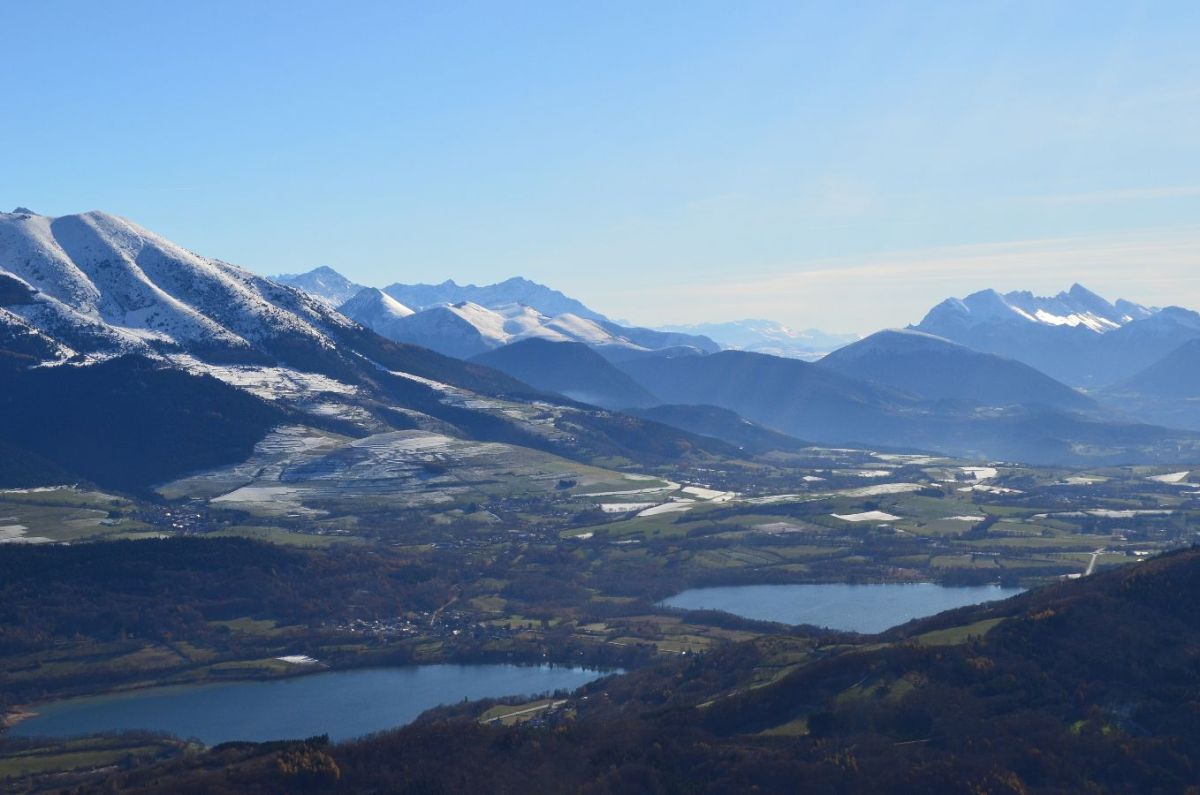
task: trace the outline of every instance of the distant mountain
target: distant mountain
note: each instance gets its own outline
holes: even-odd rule
[[[720,406],[783,433],[828,442],[878,439],[880,432],[892,424],[890,417],[916,404],[911,397],[803,361],[740,351],[723,351],[716,354],[674,357],[650,357],[624,362],[617,365],[665,403]]]
[[[1103,362],[1103,367],[1110,375],[1106,382],[1120,381],[1144,369],[1148,364],[1166,356],[1187,341],[1200,339],[1200,313],[1179,307],[1165,307],[1147,318],[1130,323],[1103,336],[1100,342],[1098,357]]]
[[[327,266],[321,266],[302,274],[283,274],[273,277],[275,281],[293,286],[325,299],[333,306],[340,306],[361,291],[364,287],[351,281],[333,269]]]
[[[1079,284],[1074,284],[1069,290],[1052,297],[1038,297],[1027,291],[1015,291],[1003,295],[991,289],[980,291],[961,299],[949,299],[933,309],[922,323],[957,322],[963,325],[979,325],[991,322],[1027,323],[1052,327],[1079,327],[1098,333],[1110,331],[1131,322],[1149,317],[1155,310],[1122,300],[1113,304]]]
[[[976,351],[946,339],[914,330],[883,330],[834,352],[819,361],[818,366],[834,370],[845,375],[876,383],[914,395],[925,400],[959,400],[987,406],[1035,404],[1066,410],[1096,410],[1098,405],[1083,394],[1018,361]]]
[[[1186,342],[1163,358],[1131,377],[1113,386],[1110,391],[1136,391],[1141,394],[1158,398],[1186,399],[1200,402],[1200,338]]]
[[[722,347],[709,337],[703,335],[662,329],[653,329],[641,327],[624,326],[608,321],[604,321],[599,324],[615,335],[625,338],[637,345],[650,350],[660,350],[681,347],[686,347],[708,353],[719,351]]]
[[[1017,359],[1071,386],[1098,387],[1124,378],[1188,339],[1200,337],[1200,319],[1184,309],[1159,310],[1122,300],[1111,303],[1076,283],[1069,291],[1052,297],[1037,297],[1028,292],[1014,292],[1002,295],[993,290],[980,291],[962,299],[948,299],[933,309],[913,328],[952,340],[977,350]]]
[[[618,369],[589,347],[578,342],[559,342],[531,337],[474,357],[474,361],[506,373],[537,388],[562,394],[574,400],[613,409],[621,409],[654,405],[659,401],[624,372]]]
[[[570,314],[548,317],[525,305],[512,304],[489,308],[470,302],[447,305],[436,305],[401,317],[404,307],[385,293],[370,288],[340,308],[346,315],[379,333],[396,341],[426,347],[457,358],[471,358],[483,352],[526,339],[542,339],[554,342],[581,342],[596,348],[612,347],[635,348],[640,346],[595,321]]]
[[[1192,339],[1141,371],[1099,392],[1097,396],[1104,402],[1146,421],[1200,431],[1200,339]]]
[[[719,350],[719,346],[705,337],[636,327],[624,327],[555,290],[519,277],[483,287],[446,282],[439,285],[392,285],[382,290],[358,286],[326,266],[304,274],[278,276],[274,280],[296,287],[339,309],[344,315],[394,341],[423,346],[457,358],[467,358],[521,339],[540,338],[556,341],[580,341],[597,348],[611,347],[655,349],[685,345],[709,352]]]
[[[635,415],[704,436],[712,437],[735,445],[753,454],[758,454],[774,451],[794,451],[807,447],[808,443],[756,424],[727,409],[705,405],[658,405],[653,407],[631,410]]]
[[[396,335],[403,326],[402,321],[415,312],[376,288],[367,287],[362,289],[351,298],[338,306],[340,312],[348,317],[390,339],[399,339]]]
[[[678,357],[701,356],[711,352],[693,346],[681,345],[657,349],[608,347],[595,349],[605,358],[615,364],[643,359],[674,358]]]
[[[497,284],[478,286],[472,284],[460,285],[450,279],[438,285],[396,283],[383,288],[385,292],[403,304],[418,311],[441,304],[456,304],[467,302],[488,308],[520,304],[531,308],[543,315],[551,317],[568,314],[598,322],[608,320],[603,315],[592,310],[579,301],[551,288],[520,277],[513,277]]]
[[[619,367],[668,404],[716,405],[776,431],[813,442],[914,448],[964,456],[1048,464],[1066,464],[1193,460],[1200,454],[1200,435],[1147,425],[1117,422],[1070,411],[1034,405],[986,407],[967,401],[928,401],[892,388],[854,378],[818,364],[740,351],[723,351],[716,354],[673,357],[644,357],[617,363]]]
[[[667,326],[661,327],[663,331],[705,336],[719,344],[722,348],[747,351],[810,360],[815,360],[828,353],[860,339],[856,334],[832,334],[816,329],[795,330],[773,321],[758,319],[747,319],[733,322]]]

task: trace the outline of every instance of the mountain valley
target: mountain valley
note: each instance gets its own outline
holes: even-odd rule
[[[1030,714],[996,702],[972,666],[997,666],[1022,687],[1062,688],[1029,674],[1034,661],[1068,667],[1060,648],[1044,647],[1043,617],[1071,613],[1076,639],[1103,606],[1124,634],[1135,624],[1157,627],[1142,643],[1174,667],[1190,630],[1161,594],[1185,593],[1200,510],[1200,435],[1185,408],[1193,399],[1189,312],[1106,302],[1079,288],[1050,301],[1007,295],[989,324],[1031,324],[1042,346],[1107,345],[1165,350],[1159,363],[1102,389],[1072,387],[1011,352],[986,351],[923,329],[884,330],[810,356],[799,336],[764,325],[751,332],[793,340],[775,355],[699,331],[622,326],[557,291],[518,278],[490,286],[361,286],[326,267],[278,282],[183,249],[132,223],[101,212],[53,218],[20,211],[0,217],[0,702],[11,728],[0,736],[0,779],[22,791],[92,790],[109,780],[130,791],[262,791],[386,787],[384,768],[359,761],[389,754],[409,782],[446,772],[415,748],[449,741],[464,760],[486,760],[489,744],[560,743],[636,761],[606,766],[613,789],[691,785],[717,753],[756,761],[721,768],[734,788],[804,771],[819,781],[853,755],[865,786],[903,759],[914,787],[977,764],[950,702],[996,722],[992,735],[1009,750],[976,776],[984,787],[1090,781],[1078,744],[1120,737],[1150,754],[1188,734],[1137,665],[1111,667],[1082,700],[1052,697]],[[25,736],[21,724],[74,698],[288,680],[311,673],[375,667],[553,663],[608,676],[571,694],[491,698],[434,709],[407,729],[338,745],[319,738],[215,746],[134,731],[67,739]],[[873,635],[758,620],[738,613],[670,608],[662,600],[689,590],[849,584],[1030,590],[1015,599],[959,609]],[[601,777],[588,761],[563,750],[546,791]],[[485,768],[506,781],[520,756],[461,765],[462,782],[476,783]],[[1049,772],[1019,765],[1029,735],[1055,756]],[[1166,764],[1153,781],[1168,784],[1183,774]],[[648,768],[636,747],[663,749]],[[229,769],[218,785],[206,770]]]

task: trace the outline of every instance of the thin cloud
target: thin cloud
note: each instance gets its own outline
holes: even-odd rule
[[[646,319],[668,307],[670,319],[654,316],[652,322],[695,322],[765,316],[790,324],[864,333],[918,321],[930,307],[942,299],[991,287],[1001,290],[1026,289],[1053,294],[1078,281],[1111,298],[1121,297],[1150,304],[1200,305],[1200,226],[1165,230],[1148,230],[1121,236],[1037,239],[892,252],[868,257],[834,258],[759,269],[759,273],[741,278],[677,284],[661,291],[646,286],[637,298],[625,293],[623,314]]]
[[[1158,200],[1200,196],[1200,186],[1170,186],[1073,193],[1031,197],[1027,201],[1038,204],[1069,205],[1094,204],[1121,202]]]

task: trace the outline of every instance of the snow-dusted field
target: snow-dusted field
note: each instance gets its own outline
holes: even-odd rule
[[[1188,471],[1182,471],[1154,476],[1149,477],[1148,480],[1166,484],[1183,484],[1191,473]]]
[[[902,518],[883,511],[875,510],[852,514],[840,514],[834,513],[830,515],[835,518],[852,523],[856,523],[870,521],[895,521]]]
[[[22,525],[16,524],[10,525],[0,526],[0,544],[11,543],[49,543],[53,540],[43,537],[26,535],[28,528]]]
[[[656,504],[652,502],[626,502],[622,503],[608,503],[600,504],[600,509],[606,513],[623,513],[639,511],[652,507]]]
[[[391,431],[355,440],[300,425],[278,428],[257,446],[251,458],[243,463],[190,476],[159,488],[164,497],[207,497],[214,505],[235,506],[258,515],[315,515],[341,506],[351,511],[357,502],[388,503],[404,507],[434,506],[501,493],[553,493],[561,480],[573,480],[585,486],[601,482],[621,482],[620,474],[581,465],[542,452],[504,444],[472,441],[421,430]],[[648,500],[641,507],[654,506]]]
[[[597,492],[590,493],[588,496],[594,497],[607,496],[619,496],[641,494],[653,494],[674,491],[680,488],[680,484],[668,482],[664,485],[660,486],[622,490]]]
[[[884,469],[872,469],[868,470],[862,469],[851,469],[849,470],[834,470],[833,474],[841,476],[868,478],[877,478],[892,476],[892,471]]]
[[[705,488],[694,486],[686,486],[681,489],[682,492],[702,500],[717,503],[727,502],[737,497],[736,493]]]
[[[358,395],[358,388],[323,375],[282,367],[238,365],[220,365],[204,362],[192,356],[176,355],[169,358],[174,364],[192,373],[210,375],[232,386],[238,387],[267,400],[291,400],[308,399],[318,392],[352,396]]]
[[[654,506],[641,511],[636,515],[639,517],[645,517],[673,513],[685,512],[690,510],[695,507],[697,503],[677,501],[678,502],[669,502]]]
[[[887,483],[836,492],[842,496],[855,497],[863,497],[905,493],[917,491],[925,487],[924,484],[904,482],[899,483]]]
[[[946,460],[943,458],[917,454],[895,454],[871,453],[875,458],[889,463],[906,465],[926,466],[936,464]]]
[[[977,484],[958,488],[958,492],[970,492],[974,491],[995,494],[1019,494],[1024,492],[1019,490],[1003,487],[993,486],[985,484]]]

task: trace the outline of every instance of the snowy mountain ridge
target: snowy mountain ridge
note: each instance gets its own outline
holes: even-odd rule
[[[548,317],[570,314],[593,321],[600,322],[608,320],[604,315],[589,308],[579,301],[549,287],[521,277],[513,277],[498,283],[479,286],[473,284],[461,285],[450,279],[436,285],[395,283],[383,288],[385,293],[417,311],[440,305],[452,305],[466,302],[493,309],[514,304],[520,304],[531,308]]]
[[[468,301],[451,304],[438,304],[416,312],[401,304],[384,291],[373,288],[366,288],[339,309],[342,313],[391,340],[427,347],[447,355],[466,358],[518,341],[535,338],[558,342],[582,342],[595,347],[614,346],[641,349],[638,345],[602,326],[593,320],[568,313],[550,317],[524,304],[516,303],[487,307]]]
[[[198,256],[127,220],[99,211],[55,218],[24,212],[0,214],[0,276],[24,291],[24,298],[8,301],[3,308],[73,353],[104,355],[200,350],[225,356],[250,355],[285,337],[319,347],[333,347],[328,330],[347,327],[348,320],[304,293],[280,285],[222,261]]]
[[[1022,322],[1053,326],[1079,327],[1101,334],[1147,318],[1159,311],[1157,308],[1147,307],[1121,299],[1115,302],[1110,302],[1079,284],[1074,284],[1069,290],[1050,297],[1037,296],[1028,291],[1015,291],[1002,294],[993,289],[982,290],[960,299],[954,298],[947,299],[930,311],[917,327],[925,329],[947,322],[970,325],[991,322]]]
[[[994,290],[983,290],[961,298],[950,298],[933,307],[914,329],[950,339],[975,349],[1017,359],[1071,385],[1095,388],[1126,378],[1190,339],[1200,336],[1200,314],[1176,307],[1148,307],[1125,300],[1109,301],[1077,283],[1068,290],[1046,298],[1023,290],[1002,294]]]
[[[417,345],[459,358],[470,358],[503,345],[534,338],[563,342],[581,342],[599,349],[655,350],[667,347],[686,346],[708,351],[718,350],[717,344],[703,336],[622,326],[556,290],[519,277],[487,286],[457,285],[452,279],[437,285],[393,285],[381,289],[361,287],[348,301],[333,303],[351,281],[324,266],[307,273],[276,278],[307,291],[338,308],[343,314],[393,341]]]

